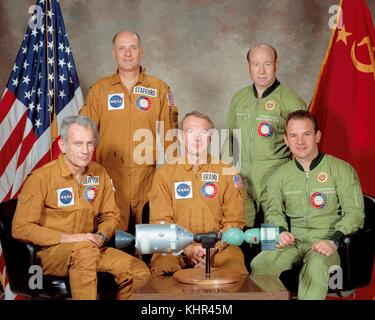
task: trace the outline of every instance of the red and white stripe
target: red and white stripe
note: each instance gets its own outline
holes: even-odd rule
[[[42,165],[51,160],[49,156],[51,145],[51,128],[47,129],[38,139],[33,131],[33,125],[27,115],[27,107],[14,97],[12,92],[6,91],[0,105],[1,114],[0,115],[0,147],[0,202],[6,201],[16,196],[28,174],[34,169]],[[58,128],[63,118],[70,115],[78,114],[79,110],[83,104],[83,98],[80,86],[76,91],[72,99],[57,116]],[[3,110],[8,110],[7,114]]]

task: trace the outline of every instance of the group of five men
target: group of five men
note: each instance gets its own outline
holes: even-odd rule
[[[150,223],[177,223],[194,233],[225,230],[231,227],[253,227],[257,211],[266,221],[280,228],[280,242],[276,251],[259,253],[251,263],[251,273],[256,274],[280,274],[298,260],[304,260],[304,267],[300,274],[299,299],[324,299],[328,286],[329,266],[340,263],[337,248],[343,235],[355,231],[363,225],[363,200],[357,175],[350,165],[331,156],[320,153],[317,146],[321,134],[314,119],[306,110],[303,100],[276,79],[278,63],[276,50],[269,45],[259,44],[250,49],[247,55],[249,70],[253,83],[236,93],[231,102],[228,118],[229,137],[227,145],[229,153],[222,158],[233,156],[233,144],[241,143],[241,168],[239,173],[227,163],[211,157],[208,151],[214,125],[209,117],[197,111],[190,112],[182,119],[179,155],[156,170],[156,164],[160,156],[157,151],[157,138],[145,143],[153,152],[147,157],[137,149],[140,143],[135,137],[138,131],[147,129],[155,138],[161,130],[177,129],[177,111],[172,93],[166,83],[147,74],[140,64],[143,53],[140,37],[128,30],[115,34],[112,51],[119,69],[112,75],[102,79],[92,86],[79,115],[65,118],[60,128],[61,139],[59,145],[62,153],[58,159],[33,172],[22,187],[13,224],[14,238],[31,241],[40,247],[38,254],[45,274],[69,275],[73,299],[96,299],[97,271],[105,271],[114,274],[118,287],[118,299],[128,299],[133,287],[150,277],[150,272],[156,276],[172,273],[186,267],[204,267],[206,252],[199,243],[193,243],[185,248],[180,256],[155,254],[148,266],[141,260],[122,251],[104,246],[117,228],[134,232],[134,225],[142,222],[142,208],[149,201],[150,211]],[[211,253],[213,266],[230,268],[244,274],[248,274],[241,248],[217,242]],[[237,141],[232,133],[234,129],[241,129],[241,140]],[[162,138],[164,150],[176,141]],[[92,161],[95,147],[97,163]],[[290,161],[290,151],[296,157]]]

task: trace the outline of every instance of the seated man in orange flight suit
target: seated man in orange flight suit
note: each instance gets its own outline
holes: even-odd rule
[[[151,273],[144,262],[119,250],[105,246],[105,242],[111,238],[119,224],[119,210],[115,200],[112,183],[104,168],[91,160],[98,137],[98,133],[94,122],[86,116],[69,116],[64,119],[60,128],[62,137],[59,141],[59,146],[62,152],[59,158],[34,171],[27,179],[18,198],[18,202],[12,226],[12,231],[14,238],[32,242],[40,247],[37,254],[45,275],[69,276],[72,298],[89,300],[97,298],[97,272],[108,272],[114,274],[118,289],[117,299],[126,299],[130,296],[133,285],[138,281],[145,281]]]
[[[156,172],[149,195],[150,211],[150,223],[176,223],[194,233],[209,232],[216,232],[233,227],[243,228],[244,224],[243,201],[243,184],[240,175],[233,175],[233,168],[218,160],[211,159],[208,152],[213,124],[209,117],[197,111],[193,111],[187,114],[182,121],[181,125],[185,155],[178,159],[177,163],[163,165]],[[186,247],[180,256],[156,254],[152,257],[150,270],[154,276],[169,274],[187,267],[205,267],[206,252],[201,243],[193,243]],[[237,247],[224,245],[219,240],[211,253],[212,267],[226,267],[244,274],[248,274],[241,249]]]

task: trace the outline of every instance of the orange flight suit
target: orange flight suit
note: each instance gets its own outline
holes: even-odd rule
[[[159,156],[156,152],[156,134],[158,130],[157,121],[162,121],[164,126],[164,135],[170,128],[177,128],[178,111],[174,104],[173,96],[167,84],[161,80],[146,74],[142,67],[139,81],[130,93],[122,84],[118,72],[102,79],[92,86],[80,114],[89,116],[98,126],[100,136],[99,143],[96,151],[97,161],[106,168],[109,175],[113,180],[116,191],[116,196],[120,210],[120,228],[128,231],[130,213],[132,213],[133,224],[138,224],[142,222],[142,210],[144,205],[148,200],[147,195],[150,190],[157,160]],[[149,133],[148,138],[140,136],[134,136],[138,129],[146,129]],[[144,147],[152,152],[145,154],[139,151]],[[173,141],[164,141],[165,150]]]
[[[150,211],[150,223],[156,224],[161,222],[178,224],[185,228],[193,233],[212,232],[223,231],[231,227],[238,227],[242,229],[244,225],[243,190],[243,184],[240,175],[226,174],[225,170],[232,171],[231,167],[221,162],[217,163],[210,163],[210,158],[207,164],[202,164],[195,170],[191,164],[167,164],[162,166],[156,171],[151,191],[149,195]],[[212,267],[227,267],[244,274],[248,274],[241,249],[234,246],[225,246],[219,240],[216,244],[217,253],[212,258]],[[189,266],[185,258],[181,256],[154,254],[151,263],[151,273],[156,276],[175,272]]]
[[[37,255],[41,262],[44,274],[50,274],[60,276],[68,275],[73,299],[97,299],[97,272],[108,272],[114,274],[118,288],[118,299],[127,299],[131,293],[133,281],[141,281],[149,276],[150,272],[144,262],[119,250],[103,246],[99,248],[89,241],[60,243],[62,234],[93,233],[102,232],[108,239],[112,237],[119,222],[119,214],[112,188],[111,181],[104,168],[95,162],[91,162],[86,169],[79,185],[74,179],[62,154],[59,158],[34,171],[27,179],[18,198],[18,202],[12,226],[12,233],[15,238],[34,243],[40,247]]]

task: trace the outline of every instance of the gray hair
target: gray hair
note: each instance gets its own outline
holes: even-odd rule
[[[99,137],[99,135],[96,124],[92,121],[89,117],[81,115],[71,115],[73,116],[68,116],[63,119],[60,128],[60,135],[64,142],[67,142],[68,135],[68,131],[71,125],[75,124],[79,125],[83,127],[92,129],[95,141],[95,147],[98,143]]]
[[[253,47],[248,50],[246,57],[247,57],[247,61],[250,62],[250,55],[252,50],[256,48],[265,47],[271,49],[273,51],[275,59],[275,63],[276,61],[278,56],[277,51],[273,46],[267,43],[258,43],[253,46]]]

